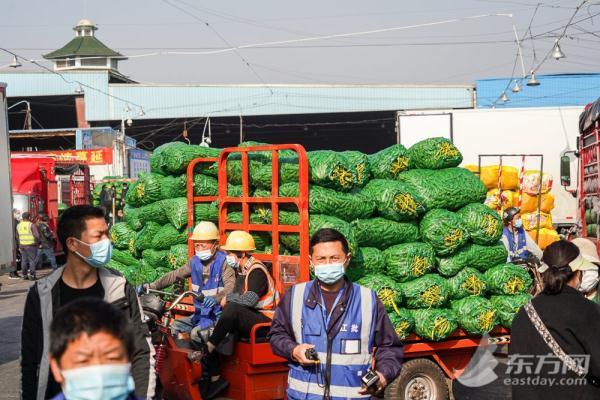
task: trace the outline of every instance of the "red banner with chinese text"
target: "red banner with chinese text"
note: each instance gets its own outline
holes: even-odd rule
[[[113,148],[96,148],[98,149],[80,150],[61,150],[49,151],[29,152],[25,153],[19,152],[12,152],[11,155],[21,157],[41,157],[39,156],[53,158],[57,164],[72,164],[95,165],[105,165],[113,163]]]

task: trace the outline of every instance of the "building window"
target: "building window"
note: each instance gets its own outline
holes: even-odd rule
[[[72,59],[68,58],[67,60],[66,58],[66,66],[69,67],[74,67],[76,65],[75,60],[76,59]]]
[[[81,65],[87,67],[105,67],[106,65],[106,58],[82,58],[81,61]]]
[[[65,68],[66,66],[66,61],[64,60],[57,60],[56,63],[56,68]]]

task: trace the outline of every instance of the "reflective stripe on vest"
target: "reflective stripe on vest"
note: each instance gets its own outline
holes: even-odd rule
[[[213,296],[225,289],[222,277],[223,264],[227,255],[221,251],[217,251],[214,256],[210,266],[210,273],[207,281],[205,284],[203,275],[204,265],[197,256],[193,256],[190,260],[190,264],[192,283],[192,290],[195,292],[200,292],[205,296]],[[204,307],[200,301],[194,299],[195,312],[191,322],[202,329],[206,329],[212,326],[216,323],[217,318],[216,314],[220,311],[220,304],[213,307]]]
[[[369,398],[369,395],[358,395],[361,384],[361,378],[371,366],[374,334],[373,322],[376,311],[375,295],[371,290],[352,283],[352,293],[346,305],[346,310],[339,325],[339,330],[332,339],[331,374],[330,392],[333,400],[350,399],[360,399]],[[292,289],[291,312],[292,329],[297,343],[313,344],[322,363],[320,366],[325,372],[327,355],[327,331],[320,304],[313,309],[304,305],[315,281],[295,285]],[[322,377],[317,378],[317,371],[315,366],[304,367],[295,363],[289,363],[290,370],[288,380],[288,396],[295,399],[321,400],[323,396]]]
[[[262,314],[272,319],[274,314],[274,310],[279,302],[279,294],[275,287],[274,281],[270,274],[263,264],[259,262],[255,262],[246,273],[244,284],[244,293],[248,291],[248,280],[251,272],[256,269],[261,269],[267,278],[268,282],[268,291],[264,295],[260,297],[256,307]]]
[[[30,245],[35,245],[35,238],[32,232],[32,223],[28,221],[21,221],[17,226],[17,230],[19,238],[19,244],[23,246]]]
[[[509,246],[508,250],[509,256],[510,261],[517,258],[526,259],[531,255],[527,248],[526,243],[526,231],[522,228],[516,228],[516,236],[508,227],[504,227],[503,234],[507,240]]]

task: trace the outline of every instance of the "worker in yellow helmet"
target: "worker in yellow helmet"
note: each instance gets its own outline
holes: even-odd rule
[[[238,275],[234,292],[226,296],[221,302],[223,312],[208,340],[205,356],[202,363],[206,373],[210,375],[212,382],[203,394],[203,398],[212,398],[217,395],[226,383],[219,375],[218,360],[215,349],[218,345],[222,343],[228,334],[248,339],[251,330],[254,325],[271,321],[276,307],[279,301],[279,295],[275,287],[274,281],[264,264],[259,260],[253,257],[252,252],[256,249],[253,237],[247,232],[238,230],[230,233],[223,248],[227,253],[226,263],[231,267],[235,269]]]
[[[145,292],[149,289],[160,290],[173,284],[179,280],[191,278],[193,291],[204,294],[204,301],[194,300],[195,313],[189,317],[176,319],[172,326],[172,333],[182,338],[187,338],[187,334],[195,344],[199,345],[207,340],[213,329],[221,310],[220,301],[233,291],[235,283],[235,272],[226,262],[226,253],[218,249],[218,242],[219,234],[217,226],[211,222],[202,221],[195,227],[191,237],[194,246],[195,254],[185,265],[176,270],[170,272],[153,282],[144,284],[139,288],[139,292]]]

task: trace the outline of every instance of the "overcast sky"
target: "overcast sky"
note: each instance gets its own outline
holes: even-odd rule
[[[28,58],[41,59],[41,55],[64,45],[75,35],[71,28],[82,18],[90,19],[98,28],[97,37],[108,46],[129,56],[168,51],[199,52],[244,45],[427,24],[463,17],[457,22],[330,39],[304,41],[264,48],[250,48],[216,54],[176,55],[167,54],[134,58],[120,63],[121,72],[140,82],[183,83],[362,83],[390,84],[413,83],[473,83],[476,79],[510,76],[515,62],[516,47],[512,27],[513,20],[520,37],[525,37],[523,48],[526,71],[534,65],[534,48],[540,62],[552,47],[555,36],[560,34],[582,0],[545,1],[536,11],[537,0],[454,0],[450,1],[364,0],[291,1],[271,0],[202,1],[196,0],[105,0],[101,1],[69,0],[2,0],[0,31],[0,45]],[[549,60],[542,65],[538,73],[577,72],[600,72],[600,1],[589,1],[575,16],[574,21],[584,20],[569,28],[560,45],[568,57],[559,61]],[[482,17],[467,20],[463,18],[495,13],[510,13],[515,17]],[[10,63],[12,57],[0,53],[0,66]],[[525,34],[535,12],[530,34]],[[516,75],[522,74],[518,62]]]

